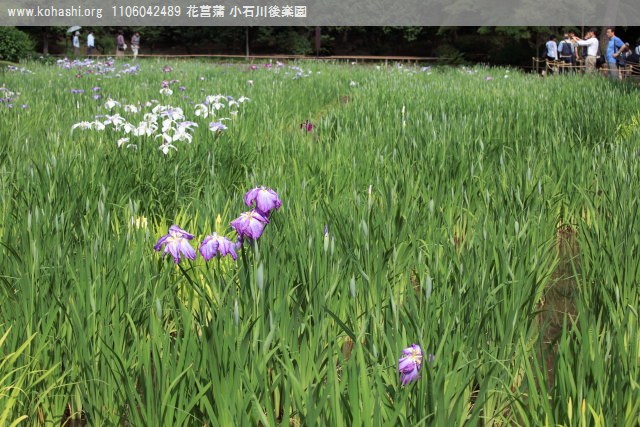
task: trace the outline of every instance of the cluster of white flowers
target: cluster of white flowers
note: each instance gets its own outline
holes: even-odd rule
[[[78,68],[91,68],[97,66],[96,62],[91,59],[87,58],[82,60],[77,59],[71,60],[65,57],[56,61],[56,66],[67,69]],[[114,62],[108,60],[102,65],[112,66]]]
[[[420,73],[425,73],[430,74],[430,67],[419,67],[414,65],[410,65],[406,66],[402,64],[396,64],[395,71],[398,72],[402,73],[404,75],[412,76],[416,75]]]
[[[282,70],[282,75],[293,80],[309,77],[314,73],[310,70],[305,70],[299,66],[293,65],[289,66],[285,66],[285,64],[279,61],[275,61],[275,65],[271,62],[263,64],[263,66],[261,67],[257,65],[251,65],[249,68],[250,70],[255,71],[262,69],[276,73],[280,73]],[[248,80],[248,85],[253,85],[253,80]],[[320,74],[319,70],[316,74]]]
[[[160,94],[167,96],[169,96],[173,94],[173,90],[169,86],[175,83],[179,83],[179,80],[173,80],[167,81],[169,80],[164,80],[161,84]],[[180,88],[184,89],[183,87]]]
[[[166,154],[173,150],[178,150],[174,143],[179,142],[191,143],[193,139],[193,130],[199,126],[196,122],[187,119],[182,108],[169,105],[162,105],[156,100],[149,101],[142,105],[129,104],[123,105],[119,102],[110,98],[103,105],[111,113],[96,117],[95,121],[83,121],[73,125],[72,129],[103,131],[109,129],[126,135],[117,140],[117,147],[138,148],[137,144],[131,142],[131,137],[161,139],[159,150]],[[218,115],[223,111],[234,117],[238,114],[239,107],[250,99],[243,96],[236,100],[232,96],[218,95],[211,95],[206,97],[204,103],[195,105],[195,116],[205,118],[210,116],[219,121],[210,123],[209,128],[214,132],[219,132],[228,128],[220,122],[230,118],[222,118]],[[134,116],[138,116],[136,120],[129,121],[116,110]],[[144,112],[144,108],[151,108],[151,111]],[[139,114],[143,114],[140,121]]]
[[[312,75],[312,71],[308,70],[304,71],[301,67],[295,66],[290,66],[289,68],[294,71],[295,71],[295,75],[291,78],[294,80],[308,77]],[[289,72],[285,72],[285,75],[289,75]]]
[[[393,66],[381,65],[376,65],[375,68],[378,71],[384,71],[399,72],[403,74],[410,75],[414,75],[420,73],[425,73],[428,75],[432,74],[432,66],[422,66],[412,65],[406,66],[401,63],[397,63]]]
[[[25,74],[34,74],[32,71],[27,69],[23,67],[19,67],[11,65],[7,65],[7,71],[12,72],[17,72]]]
[[[6,109],[10,109],[14,108],[14,104],[19,105],[23,109],[29,108],[27,104],[16,104],[20,96],[20,92],[15,92],[11,90],[6,87],[2,86],[0,89],[0,112]]]
[[[162,143],[159,148],[166,155],[171,149],[178,150],[173,144],[175,142],[183,142],[192,143],[192,138],[191,131],[199,125],[194,122],[186,120],[182,108],[176,107],[157,105],[152,111],[156,119],[162,118],[162,126],[160,134],[155,135],[154,139],[162,138]]]
[[[468,74],[476,74],[477,72],[477,70],[469,68],[465,66],[461,66],[460,68],[461,72]]]
[[[116,77],[120,77],[120,73],[125,74],[137,74],[140,70],[140,65],[123,64],[119,71],[116,69],[114,60],[112,58],[108,57],[106,61],[98,61],[88,58],[80,60],[79,59],[71,60],[67,58],[61,59],[56,61],[56,65],[61,68],[73,70],[87,74],[100,75],[104,75],[110,73],[115,73]]]
[[[4,87],[0,87],[0,95],[3,99],[7,99],[10,100],[14,97],[16,97],[20,95],[20,93],[17,93],[12,91],[6,87],[2,86]]]
[[[241,105],[245,102],[250,101],[250,99],[244,96],[242,96],[236,100],[233,97],[219,94],[217,95],[210,95],[206,96],[204,102],[195,105],[195,115],[199,117],[206,118],[210,116],[216,118],[227,109],[227,113],[232,116],[236,116]],[[224,120],[228,120],[228,118],[224,118]]]

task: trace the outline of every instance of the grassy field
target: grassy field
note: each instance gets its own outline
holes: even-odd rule
[[[433,68],[303,63],[242,65],[144,60],[136,64],[31,64],[0,75],[0,355],[0,425],[187,426],[277,425],[388,426],[636,426],[640,421],[640,235],[638,189],[640,178],[640,96],[637,89],[599,77],[557,76],[544,79],[511,70],[488,68]],[[229,223],[251,208],[242,201],[246,192],[261,185],[276,191],[283,205],[272,213],[261,237],[237,248],[238,257],[182,259],[178,265],[152,248],[174,223],[193,235],[192,248],[213,232],[237,240]],[[398,371],[399,357],[413,343],[423,348],[420,378],[403,386]]]

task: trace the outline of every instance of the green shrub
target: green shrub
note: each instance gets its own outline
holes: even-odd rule
[[[436,50],[436,55],[446,61],[447,64],[453,65],[457,65],[465,63],[464,53],[460,51],[452,45],[448,44],[441,44]]]
[[[116,46],[115,37],[109,34],[107,35],[102,35],[98,34],[96,37],[96,46],[99,53],[105,54],[109,54],[114,55],[116,51]],[[128,45],[129,43],[127,40],[126,42]]]
[[[0,27],[0,60],[3,60],[16,62],[25,57],[34,50],[34,44],[27,34],[14,27]]]
[[[305,55],[313,52],[313,46],[309,34],[303,31],[302,33],[296,30],[282,31],[267,27],[259,28],[258,34],[256,38],[256,42],[269,48],[277,50],[278,52],[297,55]]]
[[[281,41],[280,42],[284,49],[289,53],[297,55],[306,55],[312,53],[312,44],[307,34],[301,34],[296,31],[289,31],[281,37]]]

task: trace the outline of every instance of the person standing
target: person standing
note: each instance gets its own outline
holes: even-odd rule
[[[569,63],[572,55],[571,48],[571,42],[569,39],[569,34],[565,33],[563,38],[558,45],[558,51],[559,59],[564,62]]]
[[[631,75],[636,76],[640,75],[640,38],[636,41],[636,45],[634,49],[629,48],[629,52],[626,58],[627,63],[631,64]]]
[[[95,48],[95,40],[93,31],[89,31],[87,38],[87,55],[89,56],[93,55]]]
[[[139,32],[135,32],[132,37],[131,40],[131,48],[133,55],[133,59],[136,59],[138,55],[140,44],[140,36]]]
[[[545,45],[546,49],[545,56],[547,60],[552,61],[556,61],[558,58],[558,50],[556,41],[557,39],[555,35],[550,35],[548,40]]]
[[[613,79],[621,78],[618,68],[618,60],[621,53],[625,44],[620,38],[615,35],[615,27],[607,27],[606,34],[609,40],[607,45],[606,56],[606,60],[609,72],[609,77]]]
[[[555,35],[550,35],[548,40],[545,45],[545,53],[546,65],[547,69],[550,74],[557,72],[557,66],[556,62],[558,59],[558,47],[556,41],[557,39]]]
[[[585,69],[586,73],[596,73],[596,63],[598,52],[599,46],[599,42],[596,36],[596,32],[595,28],[590,28],[586,35],[584,39],[581,39],[576,36],[573,38],[579,46],[583,46],[587,47],[587,50],[585,58]]]
[[[74,34],[72,42],[73,48],[73,52],[75,57],[77,57],[79,55],[80,45],[80,35],[79,31],[76,31]]]
[[[569,33],[565,33],[562,41],[558,45],[558,53],[559,59],[562,63],[566,64],[565,67],[570,67],[572,70],[576,60],[575,55],[575,48],[573,42],[570,37]]]
[[[571,44],[572,48],[572,64],[575,68],[576,65],[577,67],[579,56],[580,58],[578,45],[574,39],[575,35],[575,32],[569,30],[568,35],[568,39]]]
[[[123,33],[122,31],[118,31],[118,33],[116,39],[116,57],[123,57],[126,46]]]
[[[636,41],[636,45],[633,49],[629,46],[626,50],[627,50],[626,54],[625,59],[626,62],[636,66],[635,69],[639,64],[640,66],[640,38]]]

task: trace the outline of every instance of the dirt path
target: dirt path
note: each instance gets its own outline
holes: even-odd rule
[[[543,342],[541,358],[544,358],[547,374],[547,385],[550,390],[554,385],[554,367],[557,354],[557,346],[556,342],[562,333],[563,323],[565,316],[575,317],[576,313],[575,300],[577,289],[577,276],[580,270],[579,249],[576,234],[576,230],[567,225],[558,229],[557,236],[557,247],[559,262],[551,280],[551,285],[546,291],[541,307],[540,324]]]

